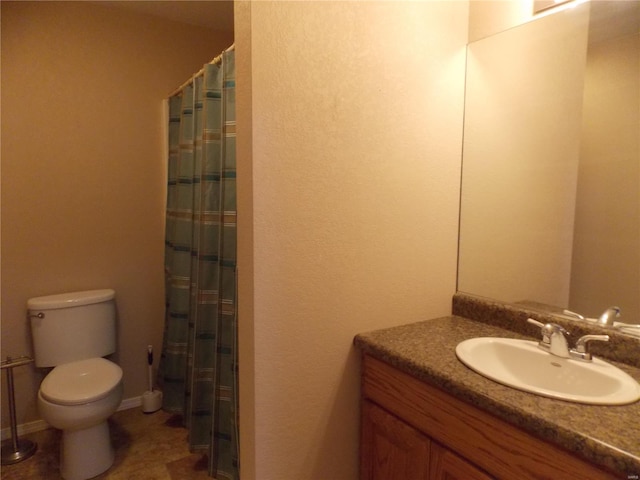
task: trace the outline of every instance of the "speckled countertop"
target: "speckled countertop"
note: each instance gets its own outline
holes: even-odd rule
[[[475,373],[459,361],[455,354],[455,346],[465,339],[486,336],[530,339],[534,338],[483,322],[455,315],[357,335],[354,342],[364,352],[443,390],[452,395],[492,414],[542,439],[560,446],[579,457],[620,474],[620,478],[639,478],[640,474],[640,402],[623,406],[598,406],[584,405],[546,398],[504,386]],[[639,381],[640,369],[624,364],[611,362]]]

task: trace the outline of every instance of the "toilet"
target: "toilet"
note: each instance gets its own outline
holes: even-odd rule
[[[118,365],[104,358],[116,351],[116,327],[115,292],[110,289],[103,289],[45,296],[28,299],[27,304],[34,349],[35,365],[42,368],[54,367],[45,377],[39,388],[37,402],[40,415],[50,425],[62,431],[62,442],[60,448],[60,471],[64,480],[83,480],[97,476],[110,468],[114,460],[114,450],[111,443],[107,419],[117,410],[123,396],[122,371]]]

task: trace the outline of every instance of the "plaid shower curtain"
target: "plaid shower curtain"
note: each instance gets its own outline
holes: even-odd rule
[[[209,463],[209,475],[221,479],[238,479],[237,396],[236,241],[235,86],[234,52],[224,52],[221,65],[206,64],[203,75],[195,78],[193,83],[169,99],[169,147],[165,258],[166,298],[165,329],[159,372],[159,382],[163,390],[163,410],[182,414],[188,430],[191,450],[207,452]]]

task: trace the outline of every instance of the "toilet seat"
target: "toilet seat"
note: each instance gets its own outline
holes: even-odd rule
[[[50,372],[41,383],[40,391],[44,399],[60,405],[76,405],[85,404],[99,400],[109,395],[112,390],[122,381],[122,370],[118,365],[103,358],[92,358],[59,365]]]

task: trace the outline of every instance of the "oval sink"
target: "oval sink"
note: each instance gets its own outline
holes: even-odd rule
[[[459,360],[474,371],[490,379],[505,385],[539,395],[579,403],[601,405],[619,405],[632,403],[640,399],[640,385],[630,376],[613,365],[596,358],[589,362],[558,357],[538,348],[537,342],[524,340],[502,338],[480,337],[462,341],[456,348],[456,354]]]

